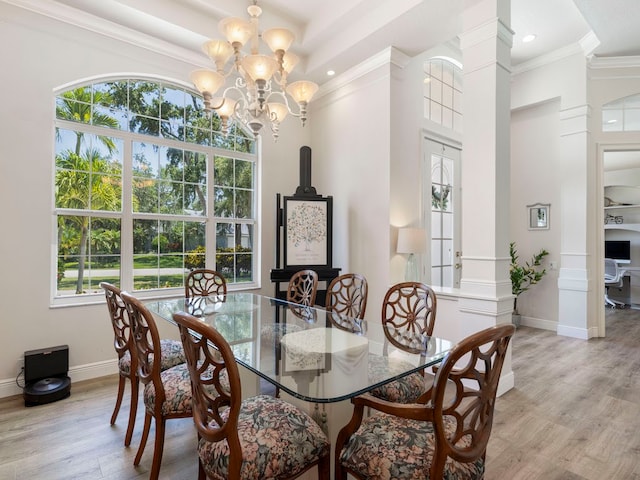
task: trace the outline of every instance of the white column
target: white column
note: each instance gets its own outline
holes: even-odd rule
[[[510,146],[510,55],[513,33],[510,28],[510,0],[468,0],[464,11],[461,44],[463,56],[463,116],[462,189],[462,266],[460,308],[464,335],[498,324],[510,323],[513,304],[509,274]],[[507,391],[514,383],[510,354],[505,362],[501,383],[501,391]]]
[[[560,219],[558,226],[561,230],[561,267],[558,280],[559,298],[559,306],[557,334],[586,339],[597,335],[597,320],[596,309],[602,302],[596,302],[596,296],[592,293],[600,290],[590,287],[589,271],[596,271],[588,251],[595,251],[595,247],[589,245],[590,233],[594,230],[595,214],[598,203],[595,196],[589,195],[588,186],[594,183],[595,167],[595,150],[588,148],[590,137],[589,131],[590,111],[588,105],[564,107],[560,113],[560,123],[561,135],[560,142],[561,160],[559,164],[561,183],[561,207],[558,212]]]

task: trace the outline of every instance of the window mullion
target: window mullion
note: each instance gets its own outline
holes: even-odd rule
[[[211,148],[207,153],[207,183],[206,224],[205,228],[206,250],[205,265],[209,268],[216,269],[216,253],[217,241],[216,236],[217,228],[217,224],[214,220],[214,187],[215,177],[214,179],[215,153]]]
[[[121,237],[121,288],[129,291],[133,291],[133,206],[132,202],[133,182],[132,149],[133,140],[124,141],[123,173],[122,178],[123,185]]]

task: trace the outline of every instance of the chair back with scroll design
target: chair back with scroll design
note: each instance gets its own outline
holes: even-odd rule
[[[389,343],[402,350],[412,353],[422,354],[427,347],[426,343],[433,332],[436,315],[436,296],[432,289],[423,283],[415,282],[404,282],[392,286],[387,292],[383,301],[382,310],[382,324],[385,337],[383,349],[388,353]],[[394,381],[383,385],[371,391],[372,396],[399,403],[415,403],[424,393],[431,381],[431,377],[422,371],[398,379]],[[381,373],[398,369],[403,370],[405,361],[388,357],[372,357],[369,364],[369,381],[376,381]]]
[[[288,402],[266,395],[260,395],[242,400],[241,383],[237,363],[229,344],[216,329],[190,314],[179,312],[172,316],[178,325],[185,352],[192,384],[193,400],[193,419],[198,433],[199,479],[289,478],[294,479],[317,464],[320,479],[330,478],[330,445],[324,433],[311,417]]]
[[[218,296],[226,295],[227,291],[227,285],[226,280],[222,274],[214,270],[206,269],[197,269],[190,272],[185,279],[185,297],[188,298],[201,296],[220,295]]]
[[[368,292],[368,286],[366,278],[362,275],[357,273],[347,273],[334,278],[328,286],[326,296],[326,310],[331,321],[334,326],[341,329],[352,332],[357,330],[357,325],[354,325],[354,319],[364,319],[367,304]]]
[[[423,478],[439,479],[448,478],[479,480],[484,477],[486,450],[492,428],[496,395],[504,361],[515,327],[509,324],[491,327],[471,335],[454,346],[437,371],[429,399],[424,403],[407,405],[390,403],[367,394],[353,399],[354,409],[351,421],[339,432],[336,444],[336,480],[345,480],[348,472],[358,479],[375,478],[375,471],[383,457],[390,478],[404,479]],[[384,412],[384,414],[373,414],[363,420],[364,407]],[[408,458],[406,451],[412,451]]]
[[[104,291],[108,309],[114,334],[114,347],[118,357],[119,382],[116,403],[110,421],[111,425],[115,424],[123,398],[126,380],[128,379],[131,386],[131,397],[128,424],[124,443],[126,447],[130,445],[136,417],[138,397],[137,356],[132,350],[131,327],[125,305],[121,297],[121,290],[114,285],[106,282],[101,282],[100,286]]]
[[[437,300],[434,291],[428,286],[419,282],[403,282],[392,286],[387,292],[384,298],[382,308],[382,324],[386,339],[397,348],[413,353],[419,353],[424,350],[423,338],[432,336],[436,318]]]
[[[138,367],[137,372],[138,378],[144,385],[145,421],[138,451],[134,460],[134,465],[138,465],[144,452],[150,429],[152,420],[155,420],[155,432],[154,451],[150,476],[152,480],[158,479],[163,453],[165,425],[166,419],[192,417],[191,400],[191,387],[188,369],[184,359],[183,349],[180,344],[180,355],[182,362],[169,368],[163,369],[163,351],[162,344],[156,324],[152,314],[141,301],[126,292],[122,292],[121,296],[127,310],[131,322],[133,350],[137,356]]]
[[[318,275],[314,270],[306,269],[296,272],[290,279],[288,285],[286,299],[289,302],[309,306],[313,306],[315,303],[318,285]]]

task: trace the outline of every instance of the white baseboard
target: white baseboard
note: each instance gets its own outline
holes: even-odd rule
[[[564,325],[558,325],[557,332],[558,335],[587,340],[591,337],[588,329],[582,328],[571,327]]]
[[[555,332],[559,335],[564,336],[581,339],[587,339],[596,334],[590,333],[588,329],[571,327],[565,325],[561,325],[554,321],[522,316],[521,319],[521,325]]]
[[[515,377],[513,371],[501,376],[499,382],[497,392],[497,397],[499,397],[510,390],[515,387]]]
[[[118,372],[117,359],[107,361],[99,362],[70,368],[68,373],[73,387],[73,382],[75,382],[92,379],[119,373]],[[3,398],[23,394],[22,388],[17,385],[15,379],[0,380],[0,398]]]
[[[558,327],[558,323],[556,321],[546,320],[533,317],[521,316],[521,325],[529,327],[541,329],[545,330],[556,331]]]

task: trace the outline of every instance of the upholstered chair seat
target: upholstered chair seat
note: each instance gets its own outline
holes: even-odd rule
[[[160,375],[164,387],[164,392],[165,398],[162,404],[161,412],[164,417],[178,413],[188,414],[191,410],[191,387],[189,373],[187,366],[184,362],[161,372]],[[144,389],[144,403],[147,408],[153,410],[156,399],[155,387],[153,383],[148,383]]]
[[[371,480],[379,480],[392,478],[413,479],[429,479],[428,473],[433,456],[433,447],[435,440],[433,423],[384,414],[377,414],[363,420],[362,425],[351,438],[349,444],[342,452],[340,459],[344,468],[356,471],[364,478]],[[443,479],[451,480],[474,480],[483,478],[485,462],[482,457],[470,463],[461,463],[447,456]],[[445,435],[453,438],[457,424],[451,417],[444,417]],[[458,448],[465,449],[471,445],[470,436],[465,436],[457,444]]]
[[[162,359],[161,364],[161,370],[165,370],[185,362],[185,358],[183,348],[181,342],[178,340],[162,339],[161,344]],[[130,352],[128,351],[119,359],[118,366],[120,372],[126,376],[128,376],[131,372],[131,359]]]
[[[240,479],[255,480],[270,478],[289,478],[303,472],[307,465],[318,462],[321,457],[327,454],[329,445],[318,424],[294,406],[271,396],[261,395],[246,399],[242,403],[238,421],[238,436],[244,453]],[[209,442],[203,439],[199,442],[198,453],[208,478],[214,480],[225,480],[229,478],[228,468],[230,451],[228,442]],[[222,416],[226,420],[229,409]]]
[[[160,376],[164,386],[165,399],[162,405],[162,416],[169,416],[181,413],[187,413],[191,411],[192,393],[189,372],[186,363],[182,363],[161,372]],[[156,400],[154,383],[148,383],[144,389],[144,403],[147,408],[153,408]],[[225,372],[221,372],[221,382],[223,386],[228,387],[228,378]],[[213,386],[210,390],[213,391]]]
[[[371,391],[373,396],[392,402],[403,403],[414,403],[429,387],[426,383],[426,378],[433,379],[430,375],[425,378],[421,373],[417,372],[384,385]],[[389,372],[396,372],[399,374],[406,371],[414,365],[408,365],[405,361],[372,355],[369,356],[369,382],[374,383],[387,376]]]

